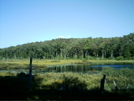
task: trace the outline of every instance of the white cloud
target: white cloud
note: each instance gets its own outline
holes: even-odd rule
[[[58,38],[70,38],[70,35],[66,36],[58,36]]]
[[[58,38],[65,38],[65,36],[58,36]]]

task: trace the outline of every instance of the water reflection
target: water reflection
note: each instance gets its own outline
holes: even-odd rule
[[[57,66],[51,67],[46,70],[48,72],[53,72],[51,71],[58,72],[81,72],[85,73],[90,70],[100,70],[104,67],[107,66],[112,67],[116,69],[127,68],[134,69],[134,65],[129,65],[131,64],[128,65],[124,64],[120,65],[122,64],[106,64],[108,65],[101,64],[97,65],[99,64],[95,65],[97,64],[91,64],[93,65],[89,64],[91,65],[87,64],[80,64],[82,65],[78,64],[80,65],[71,65]]]
[[[130,68],[134,67],[133,65],[94,65],[89,67],[106,67],[107,66],[116,68],[117,67],[123,68],[124,67],[130,67]]]
[[[80,72],[84,73],[90,70],[99,70],[103,69],[98,67],[97,68],[91,67],[88,66],[90,65],[66,65],[68,66],[65,65],[63,66],[59,66],[51,67],[46,70],[49,72],[53,71],[56,72]]]
[[[116,69],[127,68],[134,69],[134,64],[122,64],[124,63],[120,64],[115,64],[111,63],[107,64],[101,63],[100,64],[98,63],[96,64],[72,64],[66,65],[52,66],[45,69],[38,69],[40,68],[36,69],[33,69],[32,72],[34,74],[39,73],[54,72],[69,72],[82,73],[86,73],[91,70],[98,70],[100,71],[103,67],[107,66],[112,67]],[[14,69],[12,70],[1,70],[0,72],[4,72],[19,73],[21,72],[28,73],[28,69]]]

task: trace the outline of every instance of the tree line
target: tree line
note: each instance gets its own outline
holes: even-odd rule
[[[19,59],[28,58],[31,56],[38,59],[79,59],[103,59],[107,58],[112,59],[134,59],[134,33],[129,33],[131,34],[125,35],[122,37],[103,38],[102,37],[94,38],[90,37],[86,38],[71,38],[67,39],[63,38],[53,39],[48,41],[40,42],[34,42],[21,45],[13,46],[6,48],[4,48],[0,49],[0,57],[1,59],[6,58],[10,58]]]

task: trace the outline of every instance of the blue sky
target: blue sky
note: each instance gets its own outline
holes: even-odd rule
[[[132,32],[134,32],[134,0],[0,0],[0,48],[2,48],[19,45],[30,42],[43,41],[48,40],[55,39],[59,37],[68,38],[81,38],[94,37],[92,38],[101,37],[121,37],[128,34]]]

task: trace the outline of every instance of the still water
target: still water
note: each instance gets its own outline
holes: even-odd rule
[[[83,64],[79,65],[81,64],[77,65],[76,64],[74,65],[68,65],[54,66],[47,69],[48,72],[52,71],[57,72],[81,72],[85,73],[90,70],[102,70],[102,68],[108,66],[109,67],[113,67],[115,69],[127,68],[134,69],[134,65],[132,64]]]
[[[134,69],[134,64],[118,63],[119,64],[115,63],[109,63],[105,64],[101,63],[96,63],[98,64],[70,64],[55,66],[51,66],[45,69],[41,69],[37,67],[35,67],[37,68],[32,70],[33,74],[39,73],[54,72],[59,72],[57,73],[64,72],[69,72],[82,73],[86,73],[91,70],[99,70],[101,71],[103,67],[109,66],[110,67],[114,67],[112,68],[119,70],[117,69],[126,68]],[[19,73],[21,72],[28,73],[29,70],[27,69],[15,69],[11,70],[0,70],[0,72],[4,72]]]

